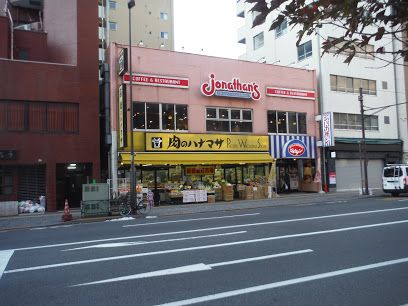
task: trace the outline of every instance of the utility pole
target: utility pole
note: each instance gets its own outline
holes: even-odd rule
[[[369,194],[368,187],[368,181],[367,166],[368,164],[366,147],[365,134],[365,117],[364,113],[363,96],[362,89],[360,86],[359,91],[359,95],[358,99],[360,103],[361,122],[362,132],[362,138],[361,142],[363,158],[363,163],[364,183],[364,188],[362,191],[363,195],[367,195]],[[361,154],[360,157],[361,159]]]

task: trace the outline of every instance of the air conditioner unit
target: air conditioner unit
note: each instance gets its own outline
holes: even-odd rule
[[[30,31],[31,29],[31,24],[22,24],[24,25],[15,26],[14,29],[17,29]]]
[[[43,9],[43,0],[9,0],[10,4],[14,6],[32,9],[41,10]]]
[[[34,31],[43,31],[43,27],[41,22],[35,22],[30,24],[31,26],[31,30]]]

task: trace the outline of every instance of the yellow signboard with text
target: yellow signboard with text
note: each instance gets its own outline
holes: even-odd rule
[[[201,134],[179,133],[154,133],[146,132],[146,151],[167,152],[269,152],[269,136],[244,135],[212,134]]]

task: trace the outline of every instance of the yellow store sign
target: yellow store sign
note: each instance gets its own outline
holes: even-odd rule
[[[146,135],[146,151],[169,152],[269,152],[269,136],[238,135],[216,134],[199,134],[177,133],[148,133]]]

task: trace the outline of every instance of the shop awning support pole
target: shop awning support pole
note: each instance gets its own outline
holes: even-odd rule
[[[136,198],[135,193],[135,174],[134,153],[134,142],[133,131],[134,127],[133,114],[133,98],[132,94],[133,90],[133,85],[132,62],[132,55],[131,32],[131,10],[135,5],[135,0],[128,0],[129,22],[129,62],[130,86],[129,94],[130,100],[130,152],[131,156],[130,175],[130,202],[133,208]]]

